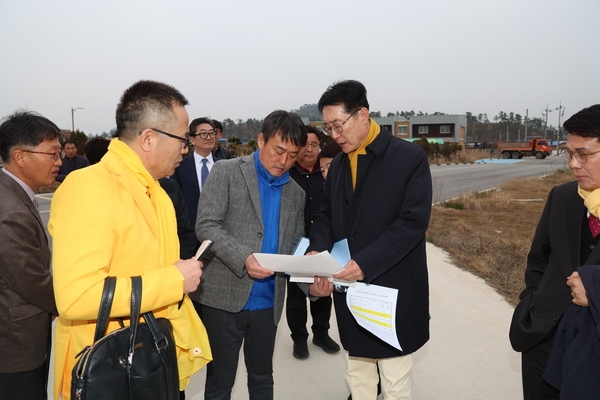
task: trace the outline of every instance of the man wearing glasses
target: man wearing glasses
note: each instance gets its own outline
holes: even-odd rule
[[[34,192],[41,187],[54,184],[60,164],[61,146],[59,142],[60,130],[54,123],[39,115],[28,112],[18,112],[6,118],[0,126],[0,156],[4,163],[0,173],[0,274],[0,397],[9,399],[41,400],[47,398],[47,384],[50,350],[50,330],[52,317],[58,314],[55,303],[50,268],[51,257],[48,241]]]
[[[564,122],[564,128],[568,132],[565,157],[577,181],[555,187],[550,192],[528,254],[525,276],[526,287],[520,295],[520,302],[515,310],[510,330],[510,338],[513,349],[522,353],[522,371],[524,399],[560,399],[562,393],[542,378],[557,332],[557,328],[565,311],[572,304],[588,307],[588,298],[577,269],[581,265],[600,265],[600,224],[597,219],[600,215],[600,103],[581,110]],[[596,392],[583,397],[566,394],[566,398],[593,398],[597,396]],[[571,389],[583,382],[569,381]],[[569,380],[581,372],[570,371]],[[563,373],[561,365],[558,372]]]
[[[143,281],[143,310],[152,310],[157,318],[164,317],[170,319],[176,341],[181,391],[185,388],[191,376],[210,360],[210,350],[204,328],[187,294],[195,290],[200,282],[202,263],[194,259],[180,259],[175,211],[171,200],[159,184],[158,179],[171,175],[189,149],[187,100],[177,89],[163,83],[151,81],[138,81],[124,92],[116,111],[116,138],[110,142],[106,155],[96,164],[72,172],[55,193],[52,203],[48,228],[53,238],[53,269],[57,308],[60,313],[55,335],[54,384],[54,398],[70,399],[71,373],[79,352],[93,341],[97,315],[106,276],[116,276],[117,280],[110,321],[107,334],[120,327],[116,317],[129,316],[131,296],[130,277],[140,275]]]
[[[318,106],[323,115],[324,130],[342,148],[342,152],[333,159],[326,180],[320,209],[311,228],[309,254],[332,249],[334,243],[343,239],[348,240],[351,259],[334,278],[355,281],[397,289],[396,332],[402,350],[394,348],[359,326],[348,309],[344,287],[337,289],[333,295],[341,342],[348,355],[347,379],[353,399],[375,399],[377,395],[377,383],[381,376],[381,390],[385,398],[409,399],[411,394],[412,370],[412,354],[429,340],[428,276],[425,249],[425,237],[431,210],[432,186],[428,161],[421,148],[397,138],[370,119],[365,86],[356,81],[342,81],[329,87],[319,101]]]
[[[189,129],[193,151],[192,155],[184,158],[179,167],[178,167],[170,178],[177,181],[183,193],[188,213],[188,217],[191,228],[195,227],[198,204],[198,202],[202,188],[214,164],[219,158],[213,156],[212,151],[216,141],[216,133],[212,120],[207,118],[196,118],[190,124]]]

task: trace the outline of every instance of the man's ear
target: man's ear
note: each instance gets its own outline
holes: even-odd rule
[[[265,143],[264,138],[263,132],[259,133],[257,137],[257,141],[259,149],[261,150]]]
[[[152,129],[145,129],[145,130],[141,132],[137,139],[138,141],[139,146],[143,151],[148,152],[151,150],[152,146],[152,141],[157,139],[156,138],[155,134]]]
[[[364,107],[358,112],[361,122],[368,122],[370,117],[369,116],[369,110],[366,108]]]
[[[12,160],[19,168],[23,168],[25,165],[24,152],[19,150],[15,150],[12,154],[11,156]]]

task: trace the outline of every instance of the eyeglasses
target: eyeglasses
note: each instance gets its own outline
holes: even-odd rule
[[[307,148],[311,148],[316,150],[319,149],[319,144],[311,143],[307,143],[306,146]]]
[[[194,137],[198,137],[198,136],[203,139],[206,139],[212,136],[213,137],[214,137],[218,134],[214,131],[210,131],[208,132],[201,132],[196,134],[192,134],[189,136]]]
[[[20,151],[31,153],[40,154],[44,154],[52,156],[53,160],[56,161],[60,159],[62,154],[61,152],[57,152],[53,153],[49,152],[44,152],[28,150],[22,150]]]
[[[568,162],[572,162],[571,161],[574,156],[575,158],[580,164],[584,164],[588,161],[588,157],[594,154],[600,153],[600,151],[582,153],[578,152],[572,152],[568,150],[565,149],[562,153],[562,157]]]
[[[325,126],[323,128],[323,132],[327,135],[331,135],[332,131],[333,132],[337,134],[341,134],[343,131],[343,125],[360,110],[363,108],[361,107],[352,112],[348,118],[346,119],[340,124],[333,125],[329,127]]]
[[[166,132],[159,130],[155,128],[149,128],[152,130],[178,140],[182,142],[182,147],[184,148],[190,145],[190,135],[186,133],[185,137],[176,136],[176,135]]]

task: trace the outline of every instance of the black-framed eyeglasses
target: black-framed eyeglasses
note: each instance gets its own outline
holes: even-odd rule
[[[337,134],[341,134],[343,131],[343,125],[360,110],[363,108],[361,107],[352,112],[348,118],[346,119],[340,124],[333,125],[329,127],[325,126],[323,128],[323,132],[327,135],[331,135],[332,131],[333,132]]]
[[[572,152],[568,150],[565,149],[562,153],[563,158],[568,162],[572,161],[573,156],[580,164],[584,164],[588,161],[588,157],[595,154],[600,153],[600,150],[593,152],[587,152],[583,153],[579,152]]]
[[[190,134],[191,137],[199,137],[203,139],[206,139],[212,136],[212,137],[216,137],[217,133],[214,131],[210,131],[208,132],[202,132],[195,134]]]
[[[166,132],[160,130],[155,128],[149,128],[152,130],[178,140],[182,142],[183,142],[183,147],[186,147],[190,145],[190,135],[186,133],[185,137],[182,137]]]
[[[44,152],[28,150],[22,150],[20,151],[31,153],[39,154],[43,154],[50,155],[53,159],[55,161],[59,160],[61,158],[62,152],[53,152],[55,153],[48,152]]]

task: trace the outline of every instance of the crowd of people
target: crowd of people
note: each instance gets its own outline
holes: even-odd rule
[[[176,344],[181,400],[193,374],[206,365],[205,399],[230,399],[243,347],[249,399],[274,399],[273,354],[278,323],[284,310],[291,333],[291,357],[308,359],[307,310],[312,314],[312,342],[328,354],[340,352],[340,345],[329,336],[331,311],[334,306],[341,345],[347,355],[346,381],[354,400],[375,399],[380,391],[385,399],[411,399],[412,355],[429,340],[429,296],[425,238],[432,204],[432,184],[428,161],[422,149],[393,135],[370,119],[366,88],[358,81],[335,82],[322,95],[318,103],[324,124],[322,131],[304,124],[298,115],[277,109],[265,117],[254,154],[237,158],[219,143],[223,128],[218,121],[202,117],[189,121],[186,98],[176,88],[156,81],[139,81],[124,91],[116,110],[116,133],[112,139],[94,138],[85,145],[85,157],[78,156],[75,142],[59,142],[60,130],[50,120],[33,112],[18,112],[5,118],[0,127],[0,155],[4,162],[0,175],[0,357],[0,398],[46,400],[50,348],[54,351],[54,399],[71,399],[71,372],[79,353],[93,341],[104,280],[108,275],[118,278],[107,332],[120,328],[117,318],[128,316],[132,275],[143,277],[142,310],[171,320]],[[600,250],[595,249],[599,236],[600,144],[600,105],[584,109],[566,121],[568,162],[578,181],[558,187],[551,192],[529,253],[525,288],[509,334],[515,350],[523,352],[523,382],[525,399],[576,398],[597,390],[598,380],[583,379],[600,369],[587,354],[600,348],[594,323],[600,323],[595,286]],[[292,254],[303,236],[310,240],[304,261],[347,238],[351,259],[333,278],[397,289],[396,333],[401,349],[392,346],[357,324],[347,305],[347,288],[315,275],[312,283],[292,283],[286,275],[259,264],[255,253]],[[52,252],[38,209],[34,191],[55,181],[62,182],[53,197],[47,230],[52,237]],[[200,243],[209,238],[214,244],[202,260],[193,258]],[[586,330],[575,350],[570,345],[574,333]]]

